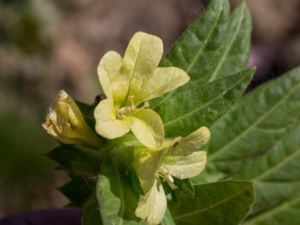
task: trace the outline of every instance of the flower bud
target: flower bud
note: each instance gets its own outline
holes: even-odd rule
[[[100,139],[87,124],[85,120],[83,115],[73,99],[63,90],[58,93],[56,97],[54,104],[50,109],[43,126],[47,133],[51,135],[61,142],[65,144],[79,144],[88,146],[93,147],[99,147],[100,143]]]

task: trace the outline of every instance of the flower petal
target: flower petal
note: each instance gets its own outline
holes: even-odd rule
[[[129,76],[130,83],[129,88],[129,95],[138,96],[142,91],[144,85],[151,77],[155,69],[158,65],[161,59],[163,52],[163,45],[162,41],[159,37],[145,33],[141,32],[137,32],[132,38],[126,50],[123,60],[123,66],[120,72]]]
[[[157,179],[151,189],[147,192],[145,196],[141,196],[136,210],[135,212],[136,216],[142,219],[146,220],[148,225],[158,225],[163,219],[167,207],[167,203],[165,194],[162,185],[160,184],[157,185]]]
[[[174,67],[167,67],[165,68],[157,68],[155,69],[153,74],[149,79],[143,86],[143,90],[140,95],[137,96],[136,102],[137,104],[150,99],[156,98],[181,86],[188,82],[190,78],[189,77],[186,73],[186,72],[181,69]]]
[[[128,91],[129,84],[129,80],[128,76],[120,74],[120,69],[122,66],[122,58],[117,52],[113,51],[109,51],[101,59],[97,69],[98,74],[101,86],[105,94],[108,98],[113,98],[115,104],[119,103],[119,104],[126,98]]]
[[[210,138],[210,132],[208,128],[206,127],[201,127],[195,131],[187,136],[182,138],[178,143],[172,150],[170,153],[170,154],[175,155],[187,155],[195,151],[196,150],[198,150],[208,142]]]
[[[163,165],[171,174],[171,175],[180,179],[184,179],[193,177],[199,174],[205,167],[207,159],[207,155],[205,151],[198,151],[200,152],[195,152],[185,156],[169,156],[171,155],[166,156]]]
[[[159,146],[160,146],[163,140],[164,136],[164,130],[163,123],[159,115],[154,111],[150,109],[136,109],[132,115],[131,118],[132,123],[131,128],[132,132],[141,143],[151,149],[155,150],[159,150]]]
[[[134,155],[134,160],[133,165],[137,174],[139,178],[140,183],[144,193],[146,193],[150,190],[154,183],[156,179],[156,174],[162,162],[165,152],[161,151],[157,152],[151,151],[149,149],[145,148],[140,148],[135,150]]]
[[[95,109],[94,113],[95,121],[96,119],[96,124],[95,128],[98,134],[108,139],[113,139],[122,136],[128,132],[130,131],[130,127],[131,123],[130,118],[127,118],[120,120],[117,119],[112,99],[105,99],[100,102]]]

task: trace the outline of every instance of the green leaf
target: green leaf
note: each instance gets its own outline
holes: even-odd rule
[[[70,181],[58,189],[72,202],[67,206],[80,207],[82,207],[92,193],[94,189],[95,183],[96,182],[91,179],[87,179],[80,176],[76,176],[72,175]]]
[[[195,195],[195,189],[192,182],[191,183],[191,179],[185,179],[183,180],[179,179],[175,179],[175,183],[174,184],[182,191],[186,194],[192,196],[190,197],[194,197]]]
[[[193,86],[193,82],[197,81],[199,85],[208,83],[219,78],[237,73],[245,69],[247,64],[250,45],[251,20],[248,8],[245,4],[239,6],[231,16],[230,13],[228,0],[213,0],[209,8],[195,21],[193,25],[186,30],[181,37],[175,44],[175,45],[162,61],[160,66],[176,66],[186,71],[192,80],[187,84],[173,92],[153,101],[151,104],[155,108],[163,102],[167,101],[171,98],[173,94],[185,90],[190,89],[190,85]]]
[[[229,181],[225,182],[213,183],[194,187],[196,192],[195,199],[181,192],[177,192],[176,195],[177,202],[169,202],[169,208],[177,225],[193,225],[197,224],[206,225],[238,225],[246,216],[254,200],[253,186],[251,182],[245,182]]]
[[[163,220],[161,223],[161,225],[175,225],[175,223],[169,209],[167,209]]]
[[[134,192],[134,184],[132,184],[130,176],[126,168],[120,168],[120,165],[115,162],[116,161],[107,160],[103,165],[101,172],[99,176],[96,188],[96,192],[98,201],[100,206],[100,210],[104,225],[132,225],[145,224],[144,222],[140,222],[138,218],[136,218],[134,214],[136,209],[139,196]]]
[[[268,83],[257,89],[241,101],[228,113],[214,124],[211,129],[212,137],[208,150],[208,162],[209,168],[215,168],[218,172],[222,172],[229,175],[238,171],[246,165],[266,153],[287,131],[298,119],[300,111],[300,68],[289,72],[281,77]]]
[[[198,82],[194,82],[189,88],[181,92],[175,94],[167,101],[162,104],[156,109],[161,116],[164,123],[167,136],[184,136],[194,131],[201,126],[209,126],[225,113],[230,106],[240,97],[245,90],[252,77],[254,70],[247,70],[237,74],[219,79],[206,85],[201,86]]]
[[[296,125],[264,155],[256,159],[238,173],[233,176],[233,178],[240,179],[252,179],[255,183],[257,200],[247,220],[244,224],[251,225],[258,225],[262,224],[267,225],[281,225],[298,224],[300,220],[300,181],[299,183],[300,177],[300,140],[299,136],[300,132],[300,124],[298,120]]]
[[[94,130],[95,124],[94,112],[95,106],[86,104],[79,101],[75,101],[80,110],[84,116],[85,119],[90,128]],[[101,138],[100,135],[99,138]]]
[[[100,206],[100,210],[104,225],[146,225],[146,222],[139,219],[135,216],[135,211],[137,204],[139,198],[138,191],[140,191],[136,186],[136,182],[132,176],[130,178],[130,172],[118,162],[118,165],[115,161],[107,160],[103,165],[96,187],[96,191],[98,202]],[[164,225],[175,225],[175,224],[169,211],[167,210],[164,218],[161,224]]]
[[[81,219],[81,224],[84,225],[101,225],[103,224],[101,218],[98,202],[96,196],[95,192],[86,203],[84,207],[83,213]]]
[[[48,153],[48,157],[58,163],[59,165],[58,169],[62,169],[67,172],[71,179],[68,183],[64,184],[59,190],[71,201],[70,206],[76,206],[81,207],[86,202],[88,198],[91,194],[94,188],[95,184],[95,179],[97,176],[101,167],[102,160],[96,151],[90,149],[84,148],[78,146],[66,145],[61,145]]]
[[[232,110],[219,120],[212,127],[212,139],[208,148],[208,168],[205,174],[192,181],[196,184],[204,182],[201,178],[208,177],[210,181],[215,179],[239,179],[254,180],[256,192],[257,200],[250,215],[245,224],[252,225],[273,225],[297,224],[300,218],[299,208],[300,206],[299,158],[300,140],[299,136],[300,130],[299,125],[300,103],[300,67],[287,73],[279,78],[268,83],[262,86],[244,98],[232,108]]]
[[[99,152],[95,151],[95,150],[83,147],[72,145],[61,145],[56,148],[47,154],[49,158],[53,160],[59,164],[61,169],[63,169],[73,174],[90,175],[97,175],[101,167],[102,159]]]

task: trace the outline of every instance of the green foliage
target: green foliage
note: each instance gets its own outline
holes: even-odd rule
[[[174,219],[173,218],[169,210],[167,210],[164,218],[161,224],[164,225],[175,225]]]
[[[108,225],[119,224],[130,225],[145,224],[138,221],[134,214],[139,196],[134,192],[134,185],[130,179],[130,176],[128,176],[129,171],[125,168],[121,166],[119,161],[118,165],[115,161],[107,160],[103,165],[97,184],[96,191],[97,196],[103,221],[103,223]]]
[[[208,163],[205,172],[192,180],[174,180],[177,189],[173,186],[165,189],[168,197],[168,209],[161,224],[166,225],[184,224],[231,225],[245,224],[250,225],[284,225],[299,223],[300,218],[299,171],[300,127],[299,123],[300,103],[300,68],[287,73],[281,77],[264,85],[246,96],[241,98],[255,71],[246,67],[248,56],[251,25],[249,12],[246,5],[242,3],[231,15],[228,0],[213,0],[209,8],[181,37],[167,55],[161,62],[161,66],[176,66],[186,71],[192,80],[179,89],[152,101],[150,105],[161,117],[164,123],[167,137],[184,136],[203,126],[209,127],[212,134],[211,142],[207,145]],[[123,137],[112,142],[103,142],[103,149],[89,149],[77,146],[62,145],[50,153],[50,157],[59,163],[61,168],[67,170],[73,179],[61,189],[74,203],[85,207],[82,221],[83,225],[101,224],[108,225],[119,224],[130,225],[147,224],[135,217],[135,210],[142,192],[138,179],[132,169],[132,144]],[[90,126],[94,127],[93,107],[89,107],[80,102],[79,106]],[[251,210],[255,192],[256,200]],[[112,150],[108,156],[107,149]]]
[[[246,166],[238,173],[234,175],[234,178],[254,180],[257,199],[252,211],[247,220],[244,224],[251,225],[257,225],[261,224],[272,225],[279,225],[297,224],[299,221],[300,197],[299,193],[300,185],[299,181],[300,175],[299,171],[300,149],[300,140],[299,136],[300,132],[300,124],[298,120],[296,125],[292,128],[270,148],[268,152],[254,160]]]
[[[238,171],[248,163],[259,157],[268,151],[287,131],[294,123],[298,121],[298,116],[300,112],[300,69],[296,69],[291,71],[279,78],[264,85],[256,90],[246,97],[221,119],[211,127],[212,135],[211,143],[208,148],[209,156],[209,161],[220,170],[230,174]]]
[[[88,180],[80,176],[73,175],[70,175],[71,179],[69,182],[60,187],[60,191],[67,197],[71,200],[71,202],[68,206],[77,207],[82,207],[90,196],[93,191],[94,191],[95,181],[93,183],[93,180]]]
[[[61,145],[56,148],[49,153],[48,152],[48,157],[55,161],[59,164],[62,169],[66,170],[70,173],[80,175],[80,174],[85,175],[89,174],[90,176],[97,175],[97,171],[99,171],[101,166],[101,162],[102,162],[100,154],[99,154],[91,149],[79,146],[65,145]]]
[[[254,199],[252,183],[250,182],[245,182],[230,181],[226,182],[213,183],[197,186],[194,187],[196,192],[195,197],[191,197],[180,191],[175,192],[177,201],[170,202],[169,206],[172,214],[177,225],[193,225],[197,223],[196,220],[203,225],[221,225],[225,224],[228,225],[239,224],[247,214]]]
[[[93,191],[96,183],[97,176],[101,166],[102,162],[100,156],[91,150],[82,148],[77,146],[66,145],[62,145],[49,152],[47,156],[59,164],[58,165],[57,169],[62,169],[68,172],[71,178],[71,180],[59,189],[72,201],[70,205],[75,206],[82,207],[88,199]]]
[[[293,209],[298,208],[299,202],[299,166],[296,164],[299,159],[300,133],[298,116],[300,112],[300,69],[298,68],[287,73],[281,77],[264,85],[256,90],[246,97],[221,119],[212,126],[212,140],[208,148],[209,155],[209,176],[215,173],[221,173],[224,178],[231,177],[237,179],[253,180],[255,184],[256,195],[257,197],[256,203],[249,218],[245,224],[274,224],[273,220],[276,218],[281,222],[277,224],[290,224],[292,220],[299,220],[300,216]]]
[[[170,136],[183,135],[191,132],[201,125],[209,126],[216,120],[224,114],[230,105],[241,96],[251,79],[254,72],[253,70],[246,70],[246,65],[248,57],[251,25],[249,11],[243,3],[231,16],[229,12],[228,0],[214,0],[207,11],[184,33],[161,63],[164,66],[176,66],[185,70],[191,78],[191,81],[179,89],[156,100],[152,104],[154,109],[159,112],[164,122],[167,135]]]
[[[201,126],[209,126],[225,113],[228,108],[242,95],[250,81],[254,72],[253,70],[246,70],[237,74],[218,79],[206,85],[200,85],[198,81],[190,84],[188,89],[186,89],[181,92],[174,94],[171,98],[164,102],[156,108],[163,119],[167,135],[168,136],[184,136],[194,131]]]
[[[251,29],[250,23],[251,19],[247,7],[243,3],[231,16],[229,10],[229,4],[227,0],[213,0],[208,10],[201,16],[195,22],[182,36],[176,43],[174,47],[164,59],[161,64],[165,66],[174,66],[182,68],[186,71],[193,81],[200,80],[200,83],[205,84],[223,76],[235,74],[245,69],[248,57],[250,33]]]
[[[84,209],[81,220],[81,224],[86,225],[103,225],[99,209],[98,201],[97,200],[96,195],[97,194],[93,193],[88,200],[84,206]]]

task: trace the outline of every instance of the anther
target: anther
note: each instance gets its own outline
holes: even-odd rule
[[[172,176],[170,175],[172,174],[166,174],[166,178],[170,183],[174,183],[174,180]]]
[[[144,106],[145,108],[149,108],[150,106],[150,105],[149,101],[145,101],[147,102],[144,102]]]

